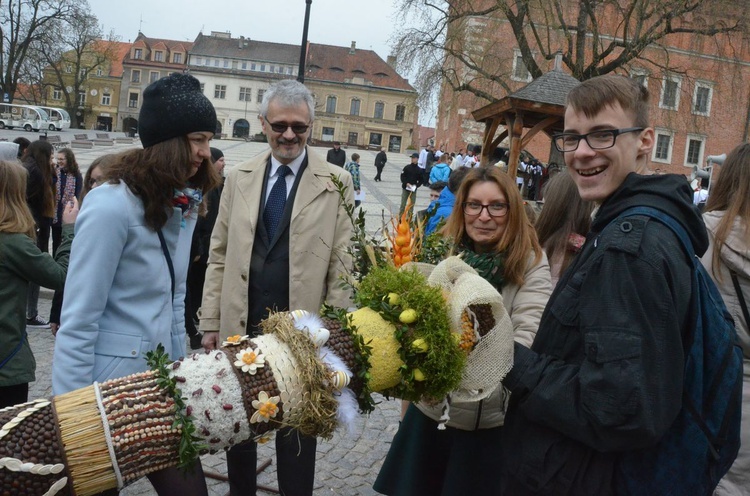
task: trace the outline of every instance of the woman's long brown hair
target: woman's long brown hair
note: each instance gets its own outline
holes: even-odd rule
[[[471,170],[463,180],[457,193],[453,209],[441,233],[464,245],[471,247],[473,243],[466,233],[462,204],[466,201],[470,190],[475,184],[483,182],[492,182],[497,184],[509,205],[505,230],[494,249],[495,253],[506,252],[504,264],[504,277],[507,282],[519,285],[524,284],[524,277],[528,264],[529,255],[532,251],[535,255],[534,263],[538,263],[542,256],[542,251],[535,231],[524,211],[523,202],[515,182],[505,173],[494,167],[479,167]]]
[[[720,256],[721,250],[732,230],[736,218],[739,217],[744,225],[746,245],[750,245],[750,144],[745,143],[732,150],[720,170],[718,178],[712,186],[706,205],[706,211],[725,211],[714,234],[714,247],[712,257],[713,268],[719,267],[721,262]],[[721,275],[718,270],[714,270],[714,275],[721,280]]]
[[[144,149],[135,149],[118,155],[115,162],[110,165],[105,172],[104,180],[114,183],[123,181],[133,193],[143,201],[146,224],[156,231],[165,225],[173,207],[174,190],[184,189],[190,182],[191,187],[200,188],[204,194],[213,189],[219,184],[218,174],[211,165],[210,159],[204,159],[197,172],[192,178],[188,178],[192,165],[192,157],[190,144],[186,136],[180,136],[154,145]],[[201,209],[205,212],[205,199]]]
[[[9,233],[24,233],[34,240],[36,239],[35,228],[35,222],[26,200],[27,170],[16,161],[0,161],[0,232]]]

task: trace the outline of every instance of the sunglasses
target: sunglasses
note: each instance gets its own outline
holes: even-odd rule
[[[292,129],[293,133],[298,134],[303,134],[307,132],[310,127],[309,125],[295,124],[290,124],[279,122],[274,123],[267,121],[273,131],[277,133],[282,133],[286,132],[288,128]]]

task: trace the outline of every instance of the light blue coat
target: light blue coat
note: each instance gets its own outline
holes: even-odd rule
[[[146,370],[145,353],[161,344],[173,360],[186,354],[184,315],[185,286],[192,235],[197,218],[188,218],[183,228],[181,211],[176,208],[162,229],[175,269],[175,294],[172,298],[170,273],[157,233],[145,224],[143,203],[123,184],[104,184],[88,194],[76,224],[59,330],[55,345],[52,373],[53,394],[60,394],[92,384]]]

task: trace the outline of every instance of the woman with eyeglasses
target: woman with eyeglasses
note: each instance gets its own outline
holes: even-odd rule
[[[454,241],[453,253],[459,255],[502,294],[505,307],[513,323],[516,341],[527,346],[531,346],[551,290],[549,266],[533,228],[525,213],[522,199],[514,181],[506,174],[494,167],[479,167],[469,171],[458,190],[453,211],[441,233]],[[499,384],[497,389],[486,399],[478,402],[450,404],[450,418],[443,429],[438,427],[443,411],[441,405],[421,403],[409,405],[374,486],[375,491],[389,495],[500,494],[500,447],[502,440],[502,428],[508,397]]]

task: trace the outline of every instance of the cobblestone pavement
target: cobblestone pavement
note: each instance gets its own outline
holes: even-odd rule
[[[315,495],[373,495],[372,486],[398,426],[400,402],[377,397],[381,401],[370,415],[358,417],[352,433],[338,432],[328,441],[319,440],[317,451]],[[361,163],[362,186],[367,195],[361,207],[366,211],[368,231],[375,233],[390,216],[390,212],[398,210],[401,192],[399,176],[401,170],[409,161],[407,154],[388,153],[389,160],[383,173],[383,182],[374,183],[374,152],[349,149],[346,156],[355,151],[362,156]],[[48,330],[28,329],[29,340],[37,361],[37,381],[31,385],[30,399],[51,396],[51,364],[53,353],[54,339]],[[267,150],[267,144],[224,140],[213,141],[211,145],[224,150],[228,168]],[[258,484],[277,487],[274,442],[259,446],[258,455],[259,463],[269,458],[273,460],[272,464],[258,476]],[[74,150],[81,168],[84,172],[93,159],[107,153],[124,151],[129,146],[118,145],[114,147]],[[202,456],[204,470],[226,475],[226,466],[224,454]],[[149,483],[144,479],[121,491],[122,496],[143,496],[155,494]],[[222,496],[228,493],[228,483],[208,478],[209,495]],[[40,313],[44,318],[48,317],[52,294],[50,290],[42,289],[39,303]],[[428,202],[428,192],[425,187],[419,189],[416,209],[426,208]],[[323,148],[310,148],[311,152],[324,157],[327,150]]]

